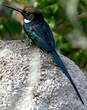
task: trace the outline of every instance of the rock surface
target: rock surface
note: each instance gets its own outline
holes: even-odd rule
[[[35,46],[29,39],[29,41],[25,40],[23,41],[17,40],[19,41],[0,41],[0,110],[87,110],[87,79],[84,74],[72,61],[65,57],[61,55],[60,55],[69,72],[73,79],[84,101],[85,105],[86,106],[83,106],[69,81],[66,77],[62,72],[60,68],[56,65],[51,55]]]

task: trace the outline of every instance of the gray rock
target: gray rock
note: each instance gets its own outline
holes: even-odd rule
[[[85,106],[83,106],[69,81],[58,66],[55,64],[54,60],[50,54],[45,51],[43,51],[34,45],[30,40],[18,41],[14,40],[16,41],[0,41],[0,110],[87,110],[87,79],[84,74],[79,68],[79,67],[74,64],[71,60],[65,57],[60,54],[61,57],[68,70],[74,81],[81,95],[83,100],[84,100]]]

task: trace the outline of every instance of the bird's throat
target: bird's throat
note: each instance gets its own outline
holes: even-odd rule
[[[24,19],[24,23],[30,23],[32,21],[30,20]]]

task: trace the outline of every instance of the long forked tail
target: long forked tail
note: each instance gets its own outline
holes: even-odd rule
[[[57,52],[55,50],[51,52],[51,53],[55,60],[56,64],[60,67],[63,72],[67,77],[70,81],[74,88],[79,98],[83,105],[84,105],[84,103],[77,89],[77,88],[74,83],[70,75],[65,66]]]

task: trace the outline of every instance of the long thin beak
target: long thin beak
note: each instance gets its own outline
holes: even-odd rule
[[[22,14],[23,14],[23,10],[15,7],[11,6],[7,4],[4,4],[3,2],[2,6],[4,6],[8,8],[12,9],[21,13]]]

